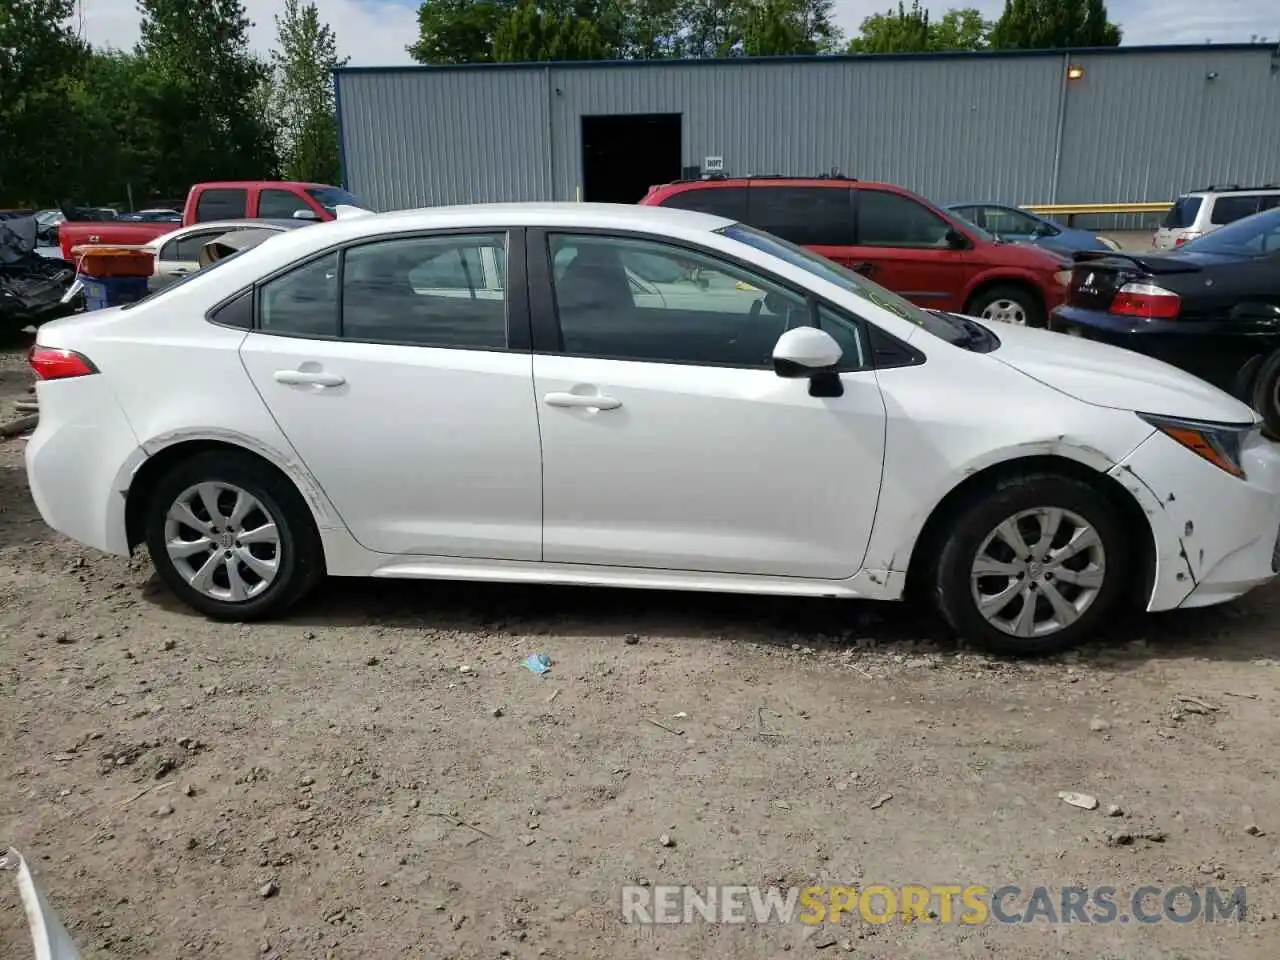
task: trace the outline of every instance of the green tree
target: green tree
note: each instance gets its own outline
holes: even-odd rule
[[[0,196],[7,204],[47,203],[65,173],[64,166],[86,154],[85,142],[68,143],[76,131],[66,129],[63,108],[66,85],[84,65],[89,53],[68,25],[73,9],[72,0],[0,0]]]
[[[976,8],[949,9],[938,22],[931,24],[930,49],[936,51],[971,51],[985,49],[989,46],[989,36],[994,24],[984,19]]]
[[[791,55],[824,53],[833,50],[839,38],[839,33],[832,20],[832,0],[752,0],[745,9],[742,33],[742,52],[749,56]]]
[[[154,187],[169,195],[180,195],[194,182],[211,179],[254,179],[273,176],[277,165],[273,130],[268,120],[253,111],[254,95],[269,67],[249,54],[247,39],[250,23],[241,0],[137,0],[142,17],[139,52],[152,76],[159,159]]]
[[[332,70],[346,63],[346,58],[338,59],[335,35],[329,25],[320,21],[315,3],[286,0],[283,13],[276,15],[277,43],[271,54],[271,114],[277,121],[277,149],[281,162],[281,172],[285,179],[336,184],[340,177],[337,127]]]
[[[616,53],[602,36],[595,21],[579,15],[569,7],[523,2],[497,25],[492,46],[492,59],[501,62],[516,62],[606,59]]]
[[[417,41],[407,47],[409,54],[420,64],[437,64],[489,62],[493,60],[493,44],[499,25],[506,21],[518,5],[512,0],[424,0],[418,11],[419,35]]]
[[[683,48],[681,33],[683,0],[621,0],[618,6],[622,29],[621,57],[632,59],[657,59],[681,56]]]
[[[919,0],[913,0],[909,10],[900,0],[896,11],[891,9],[881,14],[870,15],[861,22],[858,35],[851,40],[848,47],[849,53],[882,53],[923,52],[932,49],[930,16],[928,11],[920,6]]]
[[[741,53],[741,31],[747,16],[748,0],[685,0],[682,12],[680,56],[695,58],[712,58],[732,56]]]
[[[1120,28],[1109,21],[1104,0],[1006,0],[1004,11],[992,30],[991,46],[998,49],[1056,49],[1074,47],[1117,46],[1122,38]]]

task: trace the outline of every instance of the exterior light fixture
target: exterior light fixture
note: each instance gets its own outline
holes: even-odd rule
[[[1081,79],[1084,75],[1085,72],[1083,67],[1079,66],[1070,66],[1067,71],[1067,75],[1068,79],[1075,80]]]

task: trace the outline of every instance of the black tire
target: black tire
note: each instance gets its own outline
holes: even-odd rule
[[[213,619],[227,621],[263,620],[279,615],[306,595],[325,576],[323,546],[308,507],[296,488],[272,467],[249,454],[216,450],[200,453],[174,466],[157,480],[145,507],[146,544],[156,570],[170,589],[182,602]],[[260,593],[245,600],[219,599],[193,587],[166,549],[166,519],[171,506],[190,488],[203,483],[230,484],[256,498],[264,515],[276,525],[279,546],[272,552],[277,566],[274,577]],[[244,577],[257,576],[249,570]],[[224,568],[222,578],[227,579],[228,573]]]
[[[1098,625],[1123,597],[1131,575],[1128,539],[1121,516],[1105,495],[1082,480],[1041,472],[1013,475],[972,493],[952,517],[951,532],[941,548],[933,573],[934,600],[941,614],[961,637],[982,650],[1004,656],[1042,656],[1065,650],[1091,638]],[[1071,624],[1041,636],[1019,637],[996,627],[979,611],[970,576],[983,544],[999,525],[1025,511],[1043,508],[1062,510],[1078,516],[1097,533],[1103,556],[1103,579],[1092,601]],[[1075,600],[1077,587],[1062,580],[1052,583],[1053,573],[1047,574],[1056,596]],[[1032,616],[1052,610],[1048,593],[1038,592]],[[981,586],[994,583],[993,591],[999,594],[1002,583],[1012,587],[1015,580],[1000,574],[998,578],[978,581]],[[1013,621],[1023,604],[1012,595],[1004,609],[1014,613],[1006,619]],[[1064,520],[1058,536],[1067,538],[1073,530],[1069,521]],[[1041,580],[1029,589],[1043,591],[1051,585]],[[1083,554],[1080,562],[1070,560],[1070,566],[1080,566],[1089,554]],[[1058,568],[1061,574],[1079,572]]]
[[[1280,438],[1280,350],[1263,361],[1254,383],[1251,406],[1263,417],[1266,434],[1273,438]]]
[[[1043,302],[1035,292],[1028,288],[1015,284],[997,284],[982,291],[972,298],[966,308],[966,314],[981,318],[984,310],[1001,300],[1006,300],[1016,304],[1022,309],[1026,319],[1026,326],[1042,328],[1046,326],[1046,316]]]

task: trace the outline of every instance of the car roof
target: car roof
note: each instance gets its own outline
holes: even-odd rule
[[[316,221],[308,220],[280,219],[258,219],[242,218],[219,221],[207,221],[189,225],[180,225],[173,229],[153,238],[147,245],[162,245],[178,235],[194,233],[209,229],[227,232],[252,228],[260,229],[289,230],[308,225],[314,225]]]
[[[1224,187],[1213,187],[1189,191],[1179,194],[1179,200],[1183,197],[1207,197],[1212,196],[1280,193],[1280,184],[1271,184],[1255,187],[1240,187],[1236,186]]]

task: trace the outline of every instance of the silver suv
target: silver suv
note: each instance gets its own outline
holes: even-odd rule
[[[1173,204],[1153,238],[1153,246],[1158,249],[1173,249],[1197,237],[1252,214],[1280,206],[1280,184],[1268,184],[1261,187],[1215,186],[1182,194]]]

